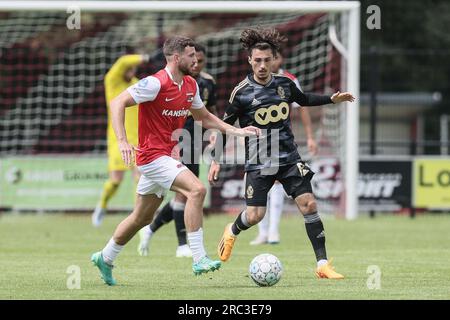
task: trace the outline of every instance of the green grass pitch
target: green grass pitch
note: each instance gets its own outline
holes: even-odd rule
[[[314,277],[315,258],[303,224],[303,219],[297,216],[287,216],[282,219],[281,230],[281,243],[277,245],[250,246],[249,242],[256,234],[256,228],[243,232],[238,239],[231,259],[218,271],[197,277],[192,274],[190,258],[175,258],[176,240],[173,223],[164,227],[152,238],[149,257],[139,257],[136,251],[138,237],[134,238],[126,247],[118,258],[114,272],[118,285],[114,287],[105,286],[89,260],[91,253],[100,250],[110,237],[114,228],[124,216],[120,215],[107,216],[104,225],[98,229],[91,228],[89,215],[23,215],[3,214],[0,219],[0,299],[240,299],[450,299],[450,215],[420,216],[412,220],[405,216],[380,215],[374,220],[364,217],[352,222],[332,218],[324,219],[329,257],[333,257],[336,269],[347,277],[343,281],[319,280]],[[257,287],[247,275],[248,265],[255,255],[266,252],[277,255],[285,267],[283,277],[276,286],[265,288]],[[211,215],[204,220],[205,239],[207,250],[211,256],[217,258],[216,245],[221,235],[225,224],[234,218],[226,215]],[[377,290],[367,288],[368,268],[373,264],[381,269],[381,288]],[[81,289],[67,289],[68,266],[79,266],[81,273]]]

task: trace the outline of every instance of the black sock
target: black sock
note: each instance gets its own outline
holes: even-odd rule
[[[241,231],[249,229],[252,226],[248,224],[245,214],[246,215],[245,209],[244,211],[240,213],[233,224],[231,228],[234,235],[238,235]]]
[[[315,212],[310,214],[304,215],[305,221],[305,225],[307,233],[313,247],[316,257],[317,261],[324,259],[327,259],[325,243],[325,234],[323,224],[317,212]]]
[[[156,232],[162,225],[170,222],[173,218],[173,210],[169,201],[159,212],[150,225],[150,230],[151,228],[152,232]]]
[[[188,244],[187,243],[186,234],[186,228],[184,218],[184,210],[173,210],[173,216],[175,224],[176,232],[178,238],[178,242],[179,246]]]

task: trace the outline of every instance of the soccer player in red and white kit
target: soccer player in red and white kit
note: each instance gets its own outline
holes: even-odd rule
[[[203,217],[203,205],[206,189],[197,177],[180,162],[171,157],[172,153],[178,142],[175,131],[182,128],[190,110],[195,120],[200,121],[205,128],[212,128],[234,135],[241,136],[260,135],[260,129],[251,126],[239,129],[227,124],[209,112],[202,103],[196,81],[190,76],[197,62],[194,48],[195,44],[190,38],[175,36],[165,40],[163,50],[167,63],[165,68],[131,86],[111,102],[112,123],[124,162],[130,166],[133,162],[136,149],[136,163],[141,174],[137,189],[136,205],[132,213],[118,225],[112,237],[103,250],[93,254],[91,260],[99,269],[104,282],[113,286],[116,282],[112,275],[113,263],[119,253],[127,242],[143,227],[151,222],[155,211],[160,205],[167,190],[179,192],[188,198],[185,209],[185,222],[189,244],[193,255],[193,272],[197,275],[219,269],[221,265],[220,261],[211,260],[207,255],[203,243],[202,221]],[[139,125],[138,129],[139,143],[137,148],[128,142],[124,124],[125,108],[139,103]]]

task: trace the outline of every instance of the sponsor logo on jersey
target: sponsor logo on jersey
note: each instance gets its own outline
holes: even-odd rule
[[[164,116],[175,117],[187,117],[189,110],[172,110],[164,109],[162,112],[163,117]]]
[[[277,122],[281,120],[285,120],[288,118],[289,114],[289,105],[285,102],[283,102],[279,105],[273,105],[268,108],[259,108],[255,113],[255,120],[258,124],[262,125],[266,125],[270,123],[271,122]]]

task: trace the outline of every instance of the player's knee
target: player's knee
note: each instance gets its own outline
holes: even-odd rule
[[[317,212],[317,204],[315,200],[316,199],[312,199],[307,201],[304,207],[304,214],[308,214],[312,213]]]
[[[119,171],[111,171],[109,176],[109,180],[114,184],[119,185],[122,181],[124,176],[123,172]]]
[[[153,219],[154,214],[154,210],[148,207],[142,207],[138,208],[135,208],[135,209],[130,216],[132,220],[133,224],[142,227],[151,223]]]
[[[202,184],[198,184],[193,187],[190,193],[191,197],[198,200],[203,200],[205,197],[207,192],[206,188]]]
[[[153,219],[153,215],[151,212],[147,212],[150,210],[145,210],[147,211],[146,214],[134,214],[132,215],[134,224],[138,225],[139,226],[143,226],[147,225],[151,223]]]
[[[295,200],[302,214],[308,214],[312,213],[317,212],[317,205],[315,197],[311,194],[308,193],[298,196]]]
[[[259,223],[264,217],[265,212],[264,211],[256,210],[247,210],[246,213],[247,220],[250,225],[255,225]]]
[[[120,185],[123,179],[121,178],[110,178],[110,180],[112,184],[117,186]]]

